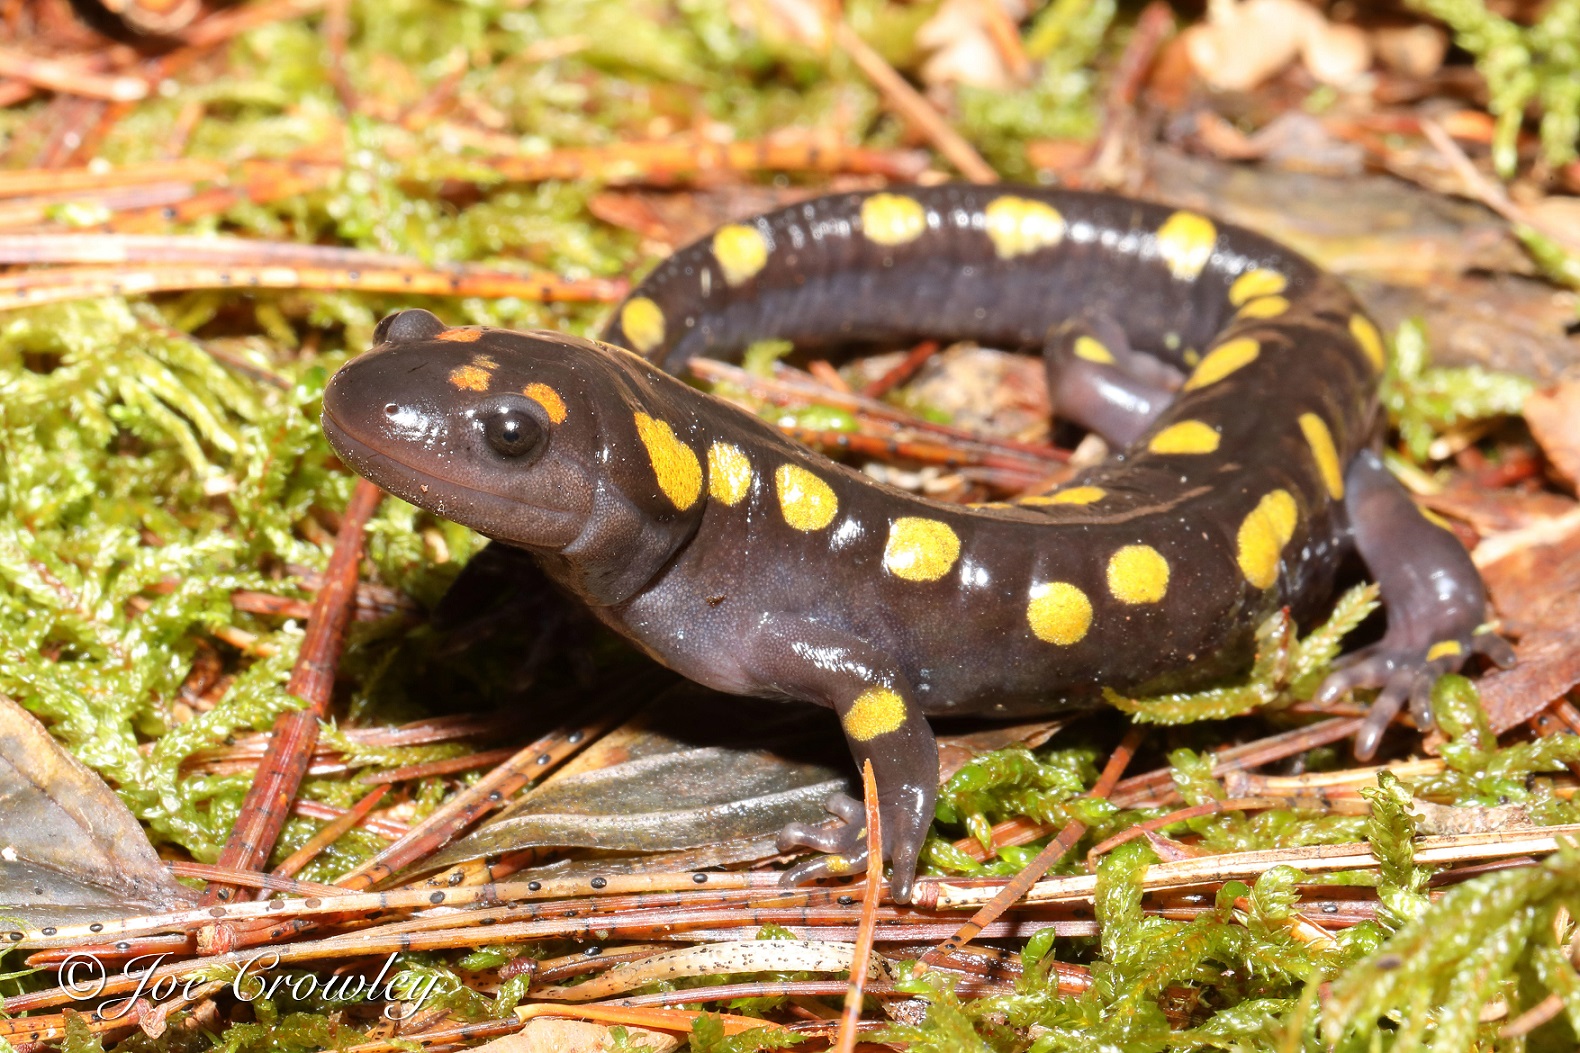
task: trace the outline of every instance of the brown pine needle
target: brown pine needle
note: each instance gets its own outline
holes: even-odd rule
[[[272,871],[273,875],[281,877],[292,877],[341,836],[359,824],[366,816],[387,794],[390,789],[389,785],[382,785],[366,795],[341,816],[329,823]]]
[[[831,28],[832,38],[881,92],[891,108],[912,125],[966,178],[976,183],[996,183],[999,177],[995,171],[961,135],[953,129],[936,109],[845,22],[837,21]]]
[[[275,846],[309,763],[318,737],[319,721],[327,714],[335,672],[355,605],[357,569],[361,559],[364,528],[384,495],[372,484],[359,478],[347,508],[324,577],[325,584],[315,596],[312,618],[287,690],[307,703],[307,708],[282,715],[275,723],[275,733],[217,863],[222,866],[248,870],[260,870]],[[228,902],[237,896],[234,886],[211,883],[203,899],[208,904]]]
[[[864,762],[862,772],[864,800],[866,811],[868,859],[865,881],[863,907],[853,951],[847,991],[834,1053],[853,1053],[857,1039],[864,996],[867,968],[873,950],[878,904],[882,888],[882,851],[881,816],[873,764],[869,759]]]

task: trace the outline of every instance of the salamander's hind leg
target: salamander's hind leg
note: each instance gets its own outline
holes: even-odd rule
[[[1057,415],[1090,430],[1115,447],[1129,446],[1172,400],[1181,380],[1177,372],[1154,357],[1132,351],[1121,327],[1102,316],[1074,318],[1051,330],[1044,347],[1044,362],[1051,400]]]
[[[871,759],[878,790],[884,856],[892,862],[891,888],[894,901],[904,903],[910,899],[921,847],[932,820],[938,784],[938,754],[933,733],[912,699],[910,686],[891,663],[861,642],[807,622],[785,627],[775,623],[766,636],[779,644],[773,679],[785,692],[832,707],[840,717],[852,755],[859,766]],[[864,872],[868,863],[865,811],[861,803],[839,794],[826,805],[841,822],[819,826],[790,823],[778,836],[781,850],[809,847],[829,854],[794,867],[783,876],[786,883],[797,883],[828,875]],[[786,655],[782,641],[793,641]]]
[[[1356,457],[1345,476],[1345,507],[1358,551],[1380,586],[1387,614],[1387,629],[1381,640],[1342,659],[1317,691],[1317,701],[1331,701],[1356,688],[1381,688],[1354,746],[1357,759],[1371,759],[1387,726],[1407,701],[1417,727],[1425,731],[1432,723],[1430,696],[1435,682],[1446,673],[1458,671],[1473,652],[1485,655],[1501,666],[1512,664],[1514,654],[1508,642],[1493,632],[1477,632],[1487,617],[1487,594],[1478,572],[1460,542],[1448,531],[1427,520],[1373,452],[1364,451]]]

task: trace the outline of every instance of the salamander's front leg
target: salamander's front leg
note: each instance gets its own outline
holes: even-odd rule
[[[857,766],[872,761],[879,798],[884,856],[892,862],[891,891],[896,903],[910,900],[920,850],[932,819],[938,784],[937,746],[932,731],[913,700],[910,686],[888,658],[852,639],[807,622],[788,625],[778,619],[765,630],[791,662],[775,661],[775,679],[789,694],[832,707],[839,716]],[[795,883],[833,874],[860,873],[868,866],[865,812],[861,803],[841,794],[828,801],[828,809],[841,820],[831,825],[788,824],[778,837],[781,850],[810,847],[829,854],[801,864],[785,873],[785,883]]]
[[[1487,596],[1481,578],[1465,549],[1451,533],[1426,519],[1373,452],[1364,451],[1356,457],[1345,476],[1345,507],[1359,553],[1380,585],[1387,614],[1387,630],[1380,641],[1343,658],[1318,690],[1317,701],[1331,701],[1360,686],[1381,689],[1355,742],[1355,755],[1363,761],[1372,758],[1386,728],[1407,700],[1416,726],[1424,731],[1432,726],[1430,695],[1435,682],[1445,673],[1458,671],[1473,652],[1486,655],[1502,667],[1512,663],[1514,655],[1509,643],[1493,632],[1477,632],[1487,618]]]
[[[1050,332],[1044,347],[1044,364],[1051,400],[1057,415],[1099,435],[1112,446],[1124,448],[1144,433],[1156,417],[1172,400],[1181,380],[1176,371],[1152,357],[1131,350],[1122,329],[1105,318],[1080,318],[1067,321]]]

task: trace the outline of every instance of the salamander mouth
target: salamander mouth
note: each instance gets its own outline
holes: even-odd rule
[[[321,426],[328,442],[338,457],[358,474],[368,479],[390,494],[450,518],[442,506],[448,503],[445,497],[462,495],[477,496],[474,491],[447,483],[414,466],[375,449],[357,438],[334,418],[327,408],[321,416]]]
[[[321,427],[333,451],[348,467],[394,496],[491,537],[534,548],[558,549],[573,540],[582,530],[580,516],[527,505],[493,493],[450,481],[377,449],[360,439],[339,422],[327,405],[321,417]]]

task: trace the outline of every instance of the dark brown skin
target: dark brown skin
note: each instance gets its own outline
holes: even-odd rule
[[[1028,189],[953,186],[825,198],[729,227],[665,260],[618,311],[603,345],[558,334],[448,327],[426,311],[399,312],[380,323],[374,351],[338,372],[325,393],[323,428],[345,463],[394,494],[524,550],[600,619],[670,668],[721,691],[815,702],[839,713],[855,760],[874,762],[895,899],[908,901],[936,793],[937,754],[926,715],[1015,716],[1091,704],[1104,686],[1127,692],[1204,683],[1244,666],[1257,624],[1283,605],[1306,616],[1328,600],[1337,566],[1355,547],[1380,580],[1390,613],[1388,633],[1324,684],[1324,697],[1362,686],[1383,688],[1357,750],[1366,756],[1405,701],[1424,724],[1431,683],[1478,651],[1508,659],[1503,640],[1480,632],[1487,599],[1474,567],[1454,537],[1422,518],[1371,452],[1379,430],[1380,338],[1341,285],[1284,247],[1203,217],[1112,196]],[[976,509],[940,504],[883,486],[801,448],[758,420],[667,375],[694,355],[726,356],[769,336],[807,347],[931,337],[1043,350],[1059,410],[1125,449],[1056,492]],[[843,824],[786,829],[781,843],[830,853],[788,872],[790,881],[866,867],[860,809],[831,801]]]

